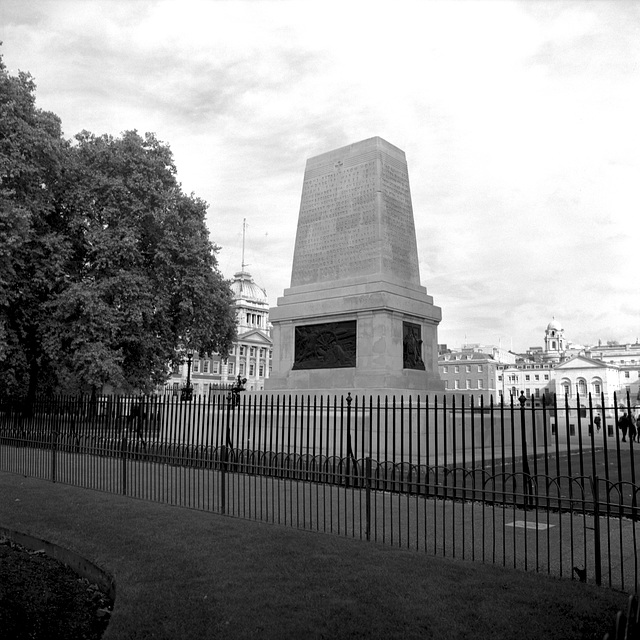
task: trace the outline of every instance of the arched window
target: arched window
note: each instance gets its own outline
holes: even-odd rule
[[[594,378],[591,383],[592,390],[592,394],[596,396],[597,396],[598,399],[601,395],[602,391],[602,380],[599,378]]]
[[[572,386],[571,381],[566,378],[562,380],[561,385],[562,390],[565,395],[570,396],[572,395]]]
[[[577,380],[577,388],[579,395],[583,397],[587,395],[587,385],[586,380],[585,380],[581,378]]]

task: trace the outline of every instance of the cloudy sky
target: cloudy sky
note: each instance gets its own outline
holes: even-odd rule
[[[229,278],[240,268],[243,220],[247,220],[245,263],[274,306],[289,283],[305,162],[309,157],[373,136],[380,136],[406,152],[416,227],[422,283],[443,313],[438,342],[498,344],[518,351],[542,343],[545,327],[553,317],[563,325],[567,339],[584,345],[609,340],[635,343],[640,333],[640,2],[556,0],[293,1],[1,0],[0,5],[0,51],[10,72],[29,71],[37,82],[37,105],[60,116],[68,139],[83,129],[117,136],[125,130],[152,131],[172,148],[183,188],[209,202],[208,223],[223,273]]]

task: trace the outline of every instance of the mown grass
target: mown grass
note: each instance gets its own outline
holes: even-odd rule
[[[304,638],[537,639],[600,639],[612,626],[616,611],[626,605],[626,594],[586,584],[487,565],[431,557],[424,554],[360,541],[230,518],[0,473],[0,525],[34,535],[74,550],[109,571],[116,579],[117,591],[114,613],[104,640],[155,638]]]

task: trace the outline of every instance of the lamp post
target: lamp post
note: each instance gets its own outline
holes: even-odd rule
[[[533,487],[528,460],[527,451],[525,416],[525,412],[526,396],[522,390],[518,400],[520,404],[521,424],[522,458],[525,501],[525,507],[529,504],[533,504]]]
[[[191,402],[193,395],[193,389],[190,376],[191,371],[191,367],[193,359],[193,352],[189,349],[186,353],[187,373],[187,377],[186,384],[183,388],[181,392],[181,401],[186,402]]]
[[[242,378],[239,373],[232,387],[230,388],[228,396],[229,405],[236,406],[240,405],[240,392],[244,391],[245,389],[244,385],[246,384],[247,380],[246,378]]]

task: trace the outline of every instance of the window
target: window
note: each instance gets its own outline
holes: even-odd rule
[[[470,365],[466,365],[465,369],[466,373],[470,373],[471,371],[471,367]]]
[[[454,380],[454,389],[459,389],[459,380]]]
[[[246,354],[246,346],[242,345],[241,347],[240,345],[240,356],[242,356]]]
[[[212,372],[215,374],[219,374],[220,369],[220,365],[219,361],[215,360],[217,361],[213,361]]]
[[[197,359],[193,361],[193,372],[195,373],[199,372],[199,369],[200,361]]]
[[[537,388],[535,390],[535,397],[538,398],[540,397],[540,390],[541,389]]]
[[[478,365],[478,372],[483,372],[483,365]]]
[[[256,347],[250,347],[250,356],[254,357],[256,354]]]
[[[478,389],[482,389],[484,388],[483,381],[484,380],[478,379],[477,382],[477,387]]]
[[[252,362],[249,366],[249,374],[250,376],[254,376],[255,366]]]
[[[602,394],[601,393],[601,387],[600,383],[594,383],[594,393],[598,395]]]
[[[526,381],[530,381],[530,376],[528,373],[526,376],[525,374],[525,379]]]
[[[261,379],[264,375],[264,365],[261,364],[259,367],[259,377],[261,377]]]
[[[443,373],[448,373],[448,366],[443,366]]]
[[[459,373],[459,366],[456,365],[454,368],[454,373]]]
[[[471,389],[471,380],[468,380],[467,378],[466,383],[466,387],[467,389]]]
[[[228,375],[234,375],[235,372],[234,367],[234,363],[232,362],[231,361],[228,365]]]
[[[239,375],[244,375],[245,371],[245,364],[241,362],[240,364],[239,362]]]
[[[526,388],[525,393],[526,396],[529,397],[531,396],[531,392],[530,388]]]
[[[210,367],[210,361],[208,360],[204,360],[203,363],[203,372],[205,373],[209,373]]]
[[[630,377],[630,373],[629,371],[625,371],[625,378],[629,378]]]
[[[544,380],[547,381],[549,380],[549,374],[544,374]]]
[[[498,381],[502,381],[503,380],[503,376],[501,375],[498,376]]]
[[[540,377],[539,374],[535,374],[535,380],[538,381],[539,381]]]

